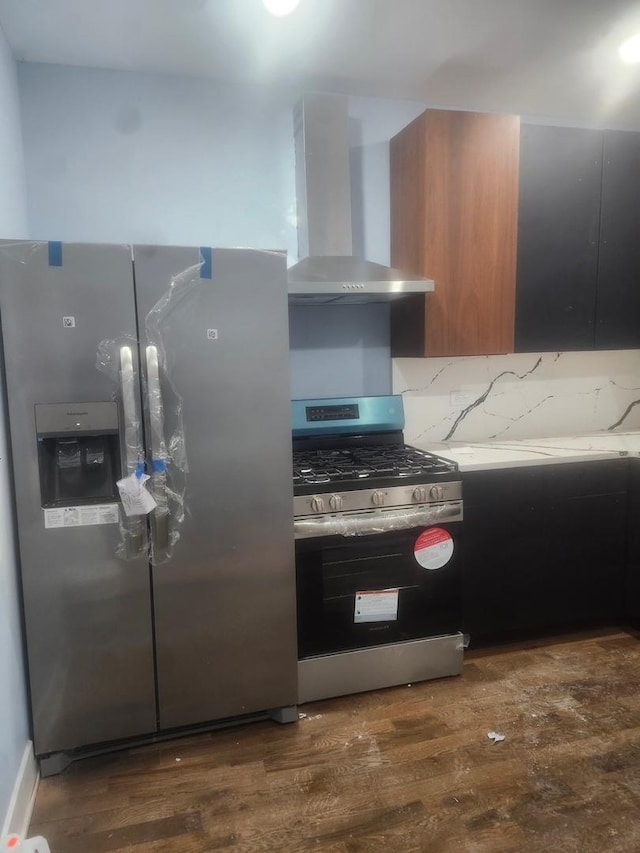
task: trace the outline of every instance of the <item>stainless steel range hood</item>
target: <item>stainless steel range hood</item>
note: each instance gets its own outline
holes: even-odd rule
[[[296,107],[294,114],[299,255],[304,259],[288,269],[290,302],[301,304],[317,304],[339,302],[387,302],[409,294],[424,293],[434,290],[434,282],[419,276],[355,257],[352,252],[351,185],[350,175],[348,101],[346,96],[329,94],[311,94],[303,97]]]

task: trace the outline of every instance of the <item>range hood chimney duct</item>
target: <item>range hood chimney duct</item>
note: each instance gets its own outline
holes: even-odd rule
[[[306,95],[297,105],[294,112],[294,123],[296,162],[296,186],[298,213],[298,249],[300,258],[311,256],[353,256],[351,192],[350,177],[348,99],[342,95]]]
[[[353,257],[348,102],[348,96],[318,93],[305,95],[294,109],[294,122],[296,165],[296,184],[299,256],[303,259],[289,269],[289,292],[291,301],[318,304],[338,301],[359,302],[384,302],[414,293],[424,293],[434,289],[434,283],[419,276]]]

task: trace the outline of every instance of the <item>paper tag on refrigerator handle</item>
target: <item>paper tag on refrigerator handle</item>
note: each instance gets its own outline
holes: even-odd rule
[[[145,487],[145,482],[150,479],[149,475],[143,474],[140,477],[134,473],[116,482],[117,483],[125,515],[130,516],[145,515],[154,509],[157,505],[156,501]]]

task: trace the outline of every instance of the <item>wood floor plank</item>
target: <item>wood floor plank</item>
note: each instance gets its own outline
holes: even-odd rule
[[[53,853],[198,853],[217,850],[241,853],[322,851],[328,853],[392,852],[465,853],[636,853],[640,850],[640,634],[616,629],[469,651],[462,676],[308,704],[298,724],[285,727],[266,722],[156,744],[76,763],[62,776],[41,780],[31,830],[47,837]],[[486,735],[491,729],[505,733],[505,742],[494,744]]]
[[[201,830],[201,820],[198,812],[189,812],[187,814],[132,824],[120,828],[91,833],[74,834],[66,837],[64,843],[64,853],[85,853],[89,851],[93,853],[111,853],[111,851],[134,848],[145,842],[160,838],[165,839],[173,839]]]

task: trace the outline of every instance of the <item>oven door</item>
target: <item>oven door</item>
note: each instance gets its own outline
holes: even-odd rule
[[[296,540],[299,659],[380,646],[459,632],[461,628],[460,572],[458,555],[462,524],[451,523],[378,534],[309,538]]]

